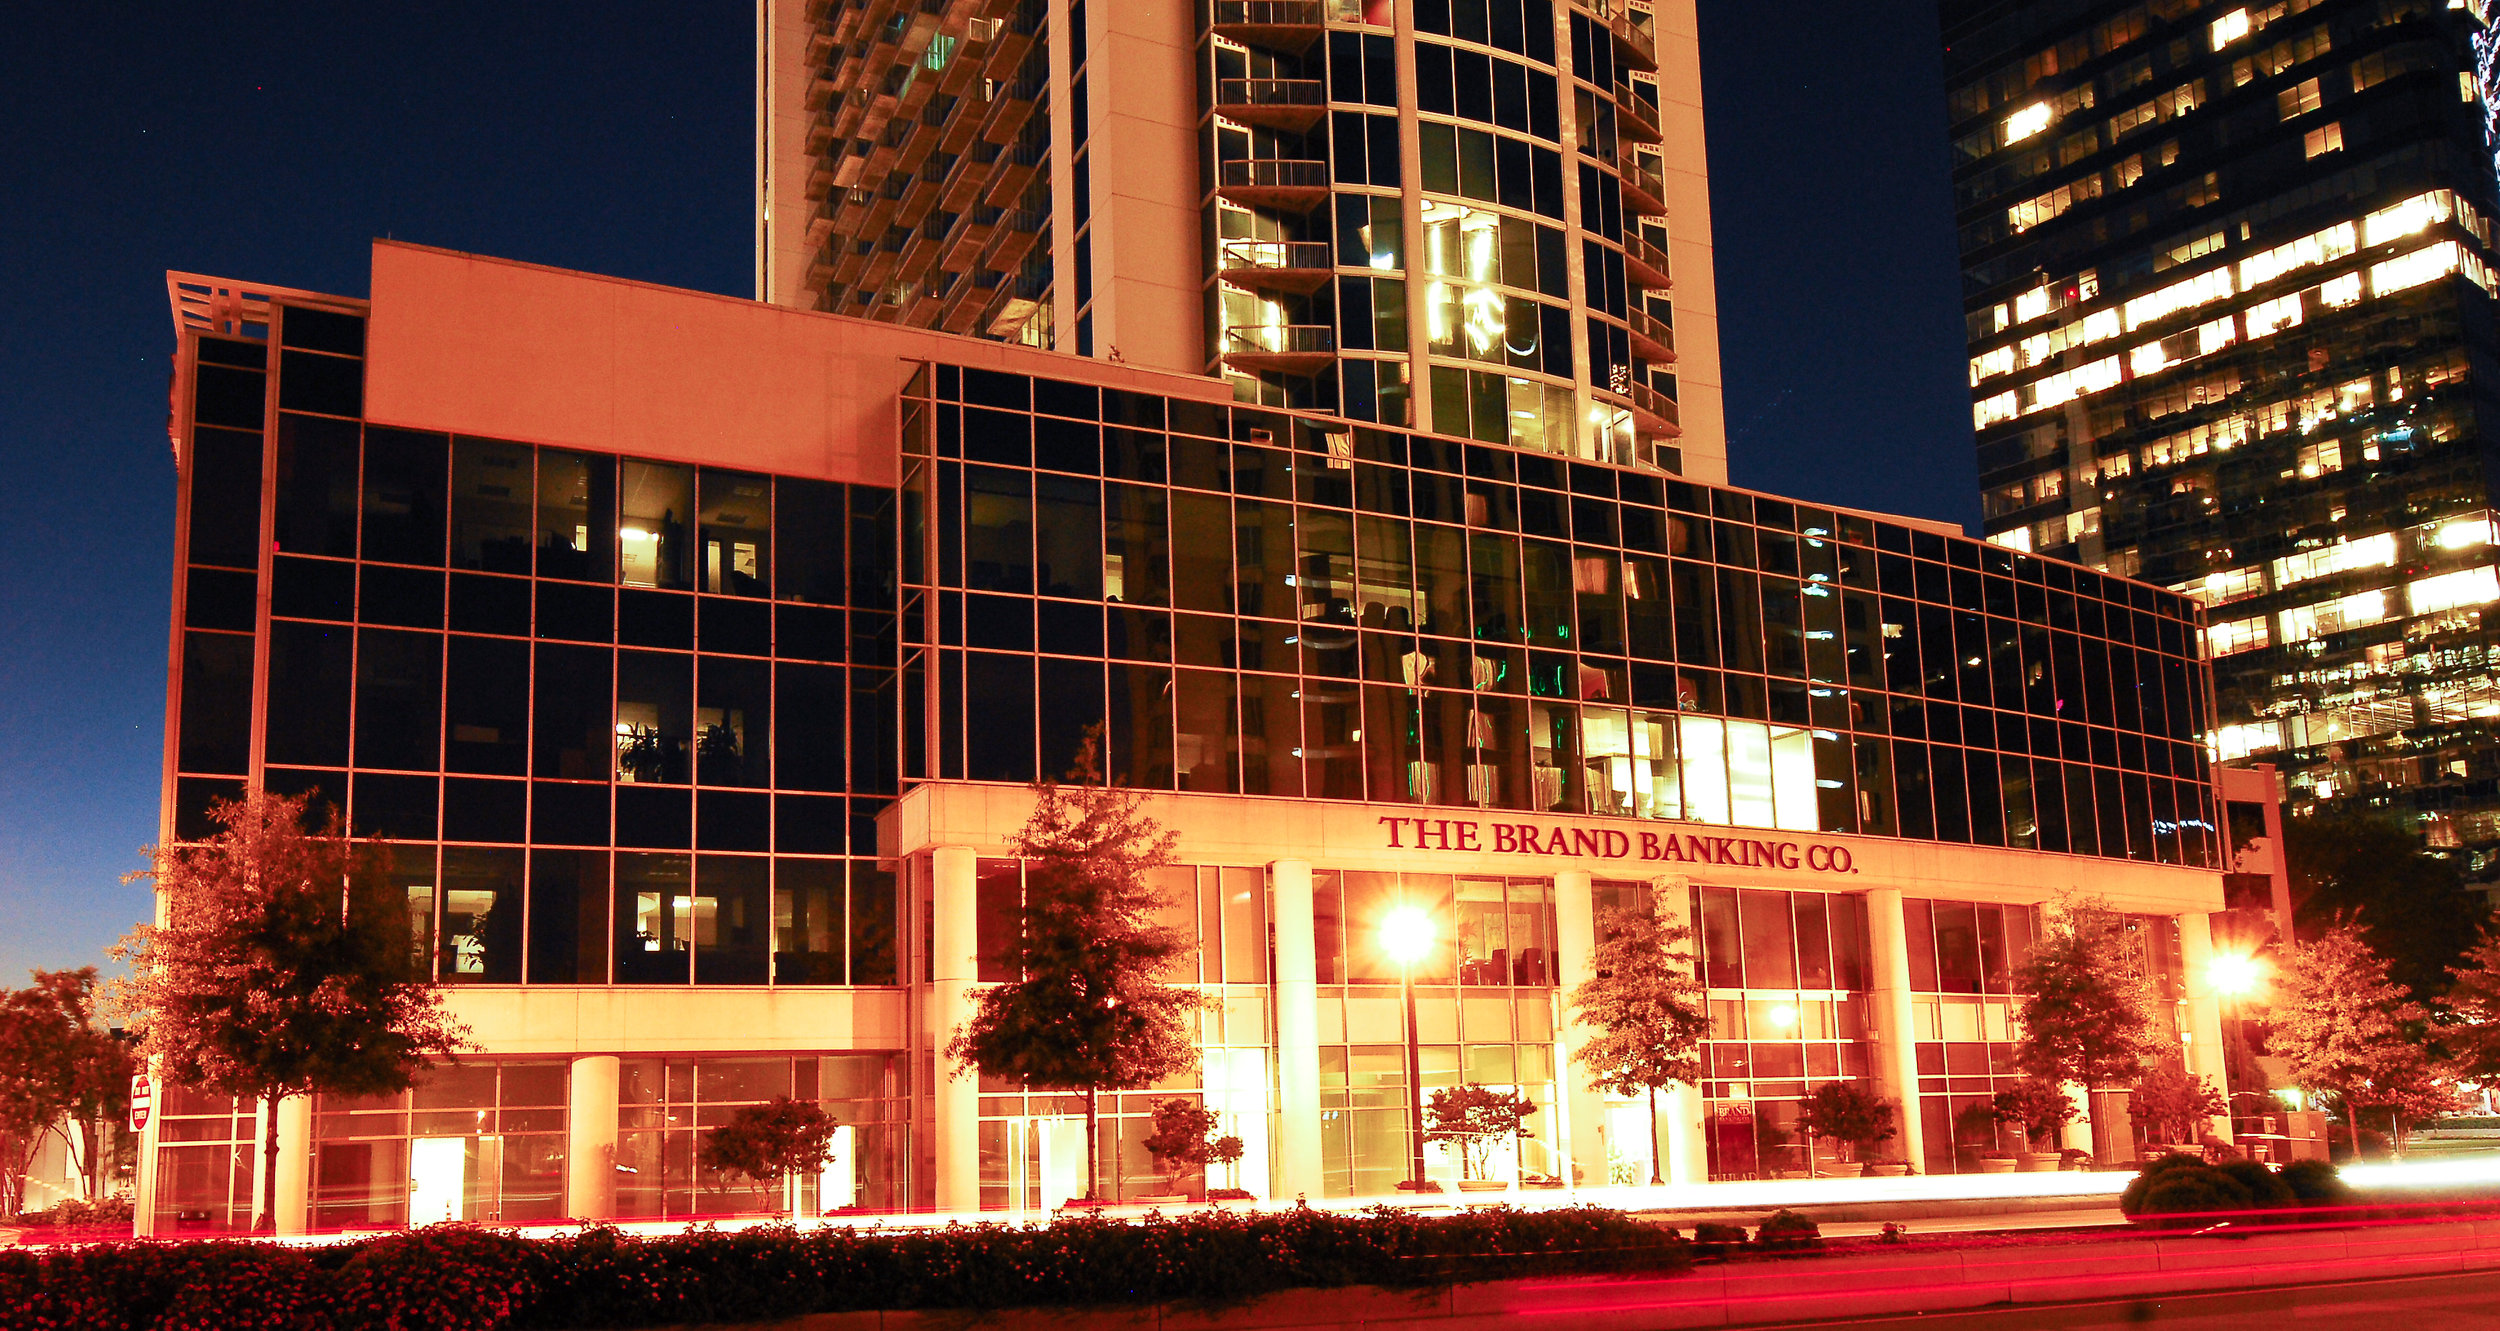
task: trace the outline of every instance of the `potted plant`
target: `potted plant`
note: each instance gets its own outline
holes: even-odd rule
[[[1238,1159],[1242,1150],[1239,1138],[1214,1136],[1219,1123],[1217,1115],[1186,1099],[1173,1098],[1156,1104],[1153,1113],[1154,1132],[1143,1142],[1165,1183],[1166,1196],[1133,1199],[1148,1203],[1186,1200],[1186,1176],[1221,1158],[1227,1163]]]
[[[1860,1082],[1831,1081],[1817,1088],[1803,1101],[1798,1122],[1811,1138],[1830,1138],[1844,1145],[1848,1156],[1833,1167],[1834,1174],[1845,1177],[1866,1171],[1878,1146],[1896,1136],[1892,1107]]]
[[[743,1176],[756,1186],[759,1205],[780,1214],[795,1214],[799,1178],[822,1171],[831,1157],[835,1121],[819,1104],[779,1095],[765,1104],[738,1107],[723,1123],[702,1135],[698,1162],[706,1169]]]
[[[2020,1156],[2020,1168],[2025,1172],[2049,1172],[2058,1169],[2063,1162],[2054,1142],[2056,1131],[2077,1117],[2073,1103],[2060,1085],[2036,1078],[2027,1078],[1993,1096],[1990,1104],[1999,1123],[2017,1125],[2031,1149]]]
[[[1470,1083],[1454,1089],[1446,1088],[1433,1091],[1426,1113],[1425,1141],[1451,1141],[1457,1144],[1461,1173],[1459,1188],[1462,1192],[1504,1190],[1508,1182],[1487,1177],[1492,1147],[1498,1141],[1514,1141],[1525,1136],[1525,1120],[1538,1111],[1534,1102],[1517,1093],[1498,1091],[1480,1084]]]
[[[2156,1144],[2186,1146],[2197,1143],[2206,1135],[2207,1121],[2226,1112],[2224,1099],[2206,1079],[2189,1074],[2175,1060],[2151,1064],[2139,1078],[2133,1090],[2133,1106],[2153,1130]]]

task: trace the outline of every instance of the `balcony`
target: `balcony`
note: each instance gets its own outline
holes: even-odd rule
[[[1613,92],[1616,104],[1618,133],[1621,137],[1643,143],[1656,144],[1662,142],[1660,113],[1655,101],[1638,97],[1635,86],[1630,80],[1621,80],[1614,85]]]
[[[1615,163],[1629,212],[1641,215],[1663,215],[1667,212],[1662,177],[1659,171],[1627,145],[1622,150]]]
[[[1273,159],[1233,159],[1218,163],[1218,193],[1230,201],[1249,208],[1306,213],[1326,202],[1330,192],[1327,163],[1313,160]]]
[[[1676,360],[1673,328],[1635,303],[1630,309],[1626,318],[1635,354],[1652,362],[1666,363]]]
[[[1643,72],[1655,72],[1659,69],[1654,39],[1649,30],[1634,23],[1629,10],[1618,8],[1608,18],[1608,26],[1614,36],[1618,60]]]
[[[1324,15],[1321,0],[1213,0],[1212,25],[1215,35],[1252,47],[1298,53],[1314,45],[1324,30]]]
[[[1671,270],[1666,250],[1635,230],[1627,229],[1623,243],[1627,266],[1627,275],[1634,284],[1653,291],[1666,291],[1672,288]]]
[[[1325,113],[1324,83],[1316,79],[1245,79],[1229,78],[1217,80],[1215,110],[1219,115],[1236,122],[1289,133],[1305,133],[1318,124]]]
[[[1680,418],[1676,401],[1650,385],[1636,380],[1630,383],[1627,395],[1633,406],[1636,432],[1681,437]]]
[[[1313,241],[1281,241],[1227,240],[1222,244],[1219,271],[1226,280],[1251,290],[1308,294],[1329,282],[1334,266],[1329,243]]]
[[[1249,372],[1270,371],[1307,375],[1325,368],[1335,359],[1333,329],[1325,325],[1257,325],[1227,328],[1225,338],[1224,361],[1231,367]]]

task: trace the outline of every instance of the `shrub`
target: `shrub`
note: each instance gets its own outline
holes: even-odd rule
[[[2216,1170],[2239,1184],[2249,1195],[2251,1205],[2256,1208],[2274,1208],[2295,1205],[2297,1200],[2291,1188],[2270,1168],[2262,1162],[2243,1158],[2235,1158],[2213,1166]]]
[[[2149,1216],[2200,1216],[2210,1213],[2250,1210],[2252,1197],[2241,1181],[2191,1155],[2172,1155],[2147,1164],[2120,1195],[2120,1210],[2133,1221]],[[2173,1224],[2177,1221],[2143,1221],[2149,1224]]]
[[[1765,1250],[1820,1249],[1823,1245],[1817,1223],[1811,1219],[1784,1207],[1762,1221],[1756,1230],[1755,1243]]]
[[[1128,1223],[1078,1216],[1035,1228],[988,1224],[893,1232],[763,1226],[732,1233],[703,1230],[642,1240],[599,1226],[542,1240],[454,1224],[311,1250],[235,1241],[112,1244],[39,1252],[0,1250],[0,1331],[496,1331],[500,1328],[594,1329],[769,1320],[847,1311],[1236,1301],[1283,1289],[1371,1284],[1415,1289],[1473,1279],[1682,1269],[1692,1250],[1673,1230],[1592,1206],[1533,1212],[1500,1207],[1438,1217],[1385,1208],[1362,1212],[1217,1212]]]
[[[1742,1225],[1706,1221],[1695,1224],[1693,1239],[1696,1249],[1705,1254],[1722,1253],[1747,1241],[1747,1231]]]
[[[2284,1167],[2279,1176],[2280,1181],[2288,1188],[2299,1204],[2305,1207],[2339,1207],[2351,1204],[2351,1191],[2335,1167],[2327,1161],[2311,1159],[2294,1162]]]

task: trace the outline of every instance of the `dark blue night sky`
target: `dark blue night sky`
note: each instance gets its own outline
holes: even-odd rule
[[[26,967],[86,965],[149,908],[144,888],[117,883],[153,835],[162,741],[173,477],[164,427],[171,327],[162,282],[167,267],[352,295],[365,291],[367,242],[377,235],[743,296],[751,289],[752,7],[735,4],[246,3],[45,6],[14,18],[0,60],[0,445],[0,569],[0,984],[18,984]],[[1931,6],[1701,0],[1733,479],[1806,498],[1961,521],[1977,517]]]

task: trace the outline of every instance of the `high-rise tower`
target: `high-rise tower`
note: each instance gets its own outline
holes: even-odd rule
[[[1691,0],[1628,8],[1616,0],[1210,0],[1193,8],[1166,0],[758,0],[758,296],[776,303],[970,333],[1228,380],[1238,398],[1723,480],[1725,461],[1697,45]]]
[[[2484,404],[2493,387],[2491,41],[2481,0],[2281,0],[2277,3],[1946,3],[1942,7],[1977,438],[1988,538],[2175,587],[2207,603],[2219,705],[2213,742],[2226,760],[2258,755],[2285,768],[2294,807],[2353,802],[2399,812],[2487,879],[2500,863],[2500,683],[2494,680],[2493,452]]]

